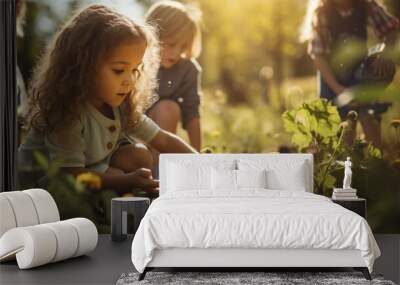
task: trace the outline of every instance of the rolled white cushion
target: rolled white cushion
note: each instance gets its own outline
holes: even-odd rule
[[[10,229],[14,228],[18,225],[16,225],[16,221],[13,210],[8,199],[3,196],[0,193],[0,238],[6,232]]]
[[[4,192],[0,194],[9,201],[15,217],[17,227],[22,227],[35,225],[39,223],[38,216],[36,209],[32,200],[30,196],[22,191],[13,191],[9,192]]]
[[[50,193],[42,189],[30,189],[28,190],[24,190],[23,192],[29,195],[33,202],[36,209],[38,215],[39,223],[40,224],[55,222],[60,220],[58,209],[56,204]]]
[[[85,254],[95,249],[97,245],[98,239],[98,233],[96,228],[94,224],[90,220],[83,218],[75,218],[63,221],[69,223],[74,226],[78,234],[78,247],[74,255],[74,257]]]
[[[14,228],[6,232],[0,239],[0,260],[7,259],[16,254],[17,263],[20,269],[26,269],[42,265],[51,262],[56,253],[57,243],[55,234],[52,230],[42,225],[35,225],[37,226],[22,227]]]
[[[73,225],[65,221],[60,221],[62,222],[57,222],[45,224],[42,225],[52,230],[56,237],[57,244],[57,248],[54,257],[50,262],[55,262],[73,257],[78,249],[78,234]]]
[[[74,219],[26,227],[19,227],[8,230],[0,239],[0,261],[10,260],[16,257],[18,265],[20,269],[26,269],[36,267],[47,263],[60,261],[68,258],[75,257],[85,254],[95,249],[98,239],[97,230],[95,226],[90,220],[83,218],[74,218]]]

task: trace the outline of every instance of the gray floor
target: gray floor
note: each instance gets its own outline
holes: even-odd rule
[[[110,235],[100,235],[98,244],[96,250],[91,253],[87,256],[83,256],[72,259],[27,270],[19,270],[17,266],[16,262],[11,262],[0,264],[0,285],[17,284],[115,284],[122,273],[135,270],[130,259],[130,255],[132,238],[120,243],[115,243],[111,241]]]
[[[19,270],[15,262],[9,262],[0,265],[0,285],[13,284],[115,284],[121,274],[125,272],[132,272],[134,269],[130,259],[130,249],[132,237],[126,241],[121,243],[117,243],[111,242],[109,235],[100,235],[97,249],[87,256],[77,258],[43,266],[38,268],[27,270]],[[385,278],[393,281],[396,283],[400,283],[400,235],[379,235],[375,236],[383,255],[375,263],[375,272],[383,274]]]
[[[400,284],[400,234],[395,235],[383,234],[375,234],[375,237],[381,251],[381,257],[376,260],[373,270],[384,275],[385,279],[391,280],[397,284]]]

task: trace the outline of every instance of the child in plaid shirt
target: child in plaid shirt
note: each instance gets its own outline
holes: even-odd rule
[[[320,97],[332,100],[349,88],[359,83],[355,78],[355,71],[368,55],[367,42],[368,38],[367,27],[371,27],[375,32],[376,36],[387,44],[393,43],[395,32],[399,26],[399,21],[387,12],[385,8],[374,0],[309,0],[308,13],[303,28],[302,39],[308,42],[308,51],[318,71],[319,83],[319,93]],[[358,105],[357,109],[359,118],[367,140],[380,147],[380,110],[379,105],[369,106]],[[388,69],[387,61],[379,56],[372,64],[374,76],[383,76]],[[356,122],[354,120],[345,139],[347,144],[352,144],[355,137]],[[345,119],[351,108],[347,106],[340,106],[338,110],[341,118]],[[351,56],[344,56],[348,50],[352,50]]]

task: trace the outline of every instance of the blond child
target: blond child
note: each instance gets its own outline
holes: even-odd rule
[[[140,140],[161,152],[194,152],[195,150],[176,136],[160,128],[142,112],[151,101],[159,62],[157,42],[150,27],[136,24],[125,16],[104,5],[91,5],[74,15],[58,32],[35,71],[31,89],[31,106],[32,110],[31,125],[26,141],[19,149],[20,161],[28,160],[33,150],[41,150],[51,159],[63,158],[62,170],[75,175],[84,172],[93,172],[100,176],[104,188],[112,188],[121,194],[136,188],[155,193],[158,189],[158,181],[153,179],[150,169],[152,165],[152,155]]]
[[[200,101],[200,77],[201,69],[196,59],[199,55],[201,50],[201,39],[200,24],[201,12],[197,8],[174,1],[163,1],[153,5],[149,10],[146,16],[146,22],[157,28],[161,47],[160,53],[161,59],[161,64],[158,74],[159,85],[157,91],[160,99],[152,105],[148,112],[149,117],[153,119],[162,129],[175,133],[179,122],[181,122],[182,126],[187,132],[190,143],[195,149],[199,150],[201,146],[201,130],[199,109]]]

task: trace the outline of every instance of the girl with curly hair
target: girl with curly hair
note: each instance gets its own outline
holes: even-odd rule
[[[58,32],[35,71],[30,90],[31,94],[31,127],[25,143],[20,147],[20,164],[28,160],[33,150],[42,150],[51,160],[62,158],[62,169],[74,175],[86,172],[93,172],[100,176],[103,188],[112,188],[121,194],[138,188],[153,193],[158,190],[158,181],[153,178],[150,170],[152,166],[152,156],[144,143],[162,152],[196,152],[190,146],[176,136],[159,128],[144,112],[152,101],[159,61],[157,41],[150,26],[136,24],[127,17],[104,5],[92,5],[75,14]]]

